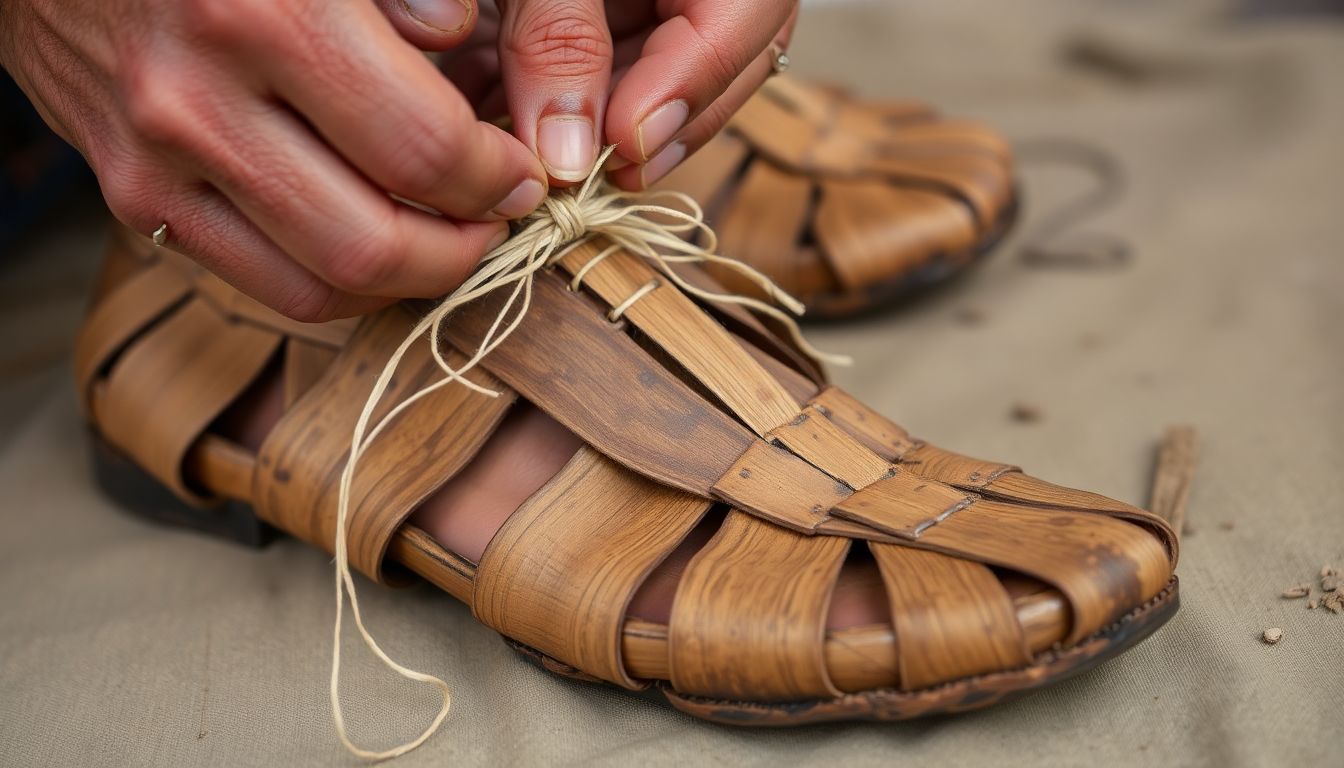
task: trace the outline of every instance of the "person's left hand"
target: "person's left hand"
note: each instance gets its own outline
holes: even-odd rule
[[[611,179],[625,189],[640,189],[658,180],[713,136],[771,73],[776,55],[787,43],[797,17],[797,0],[502,0],[497,4],[472,0],[377,0],[406,39],[425,50],[447,50],[440,63],[444,71],[475,105],[480,119],[510,114],[514,133],[538,155],[556,187],[582,180],[590,170],[602,144],[618,144],[609,166]],[[433,24],[435,17],[455,18],[443,10],[462,4],[480,15],[471,38],[465,44]]]

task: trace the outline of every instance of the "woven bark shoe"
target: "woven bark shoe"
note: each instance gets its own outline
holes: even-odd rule
[[[1017,210],[1012,155],[1007,141],[992,129],[970,121],[945,119],[923,104],[867,104],[836,91],[777,76],[752,98],[722,133],[656,186],[688,193],[702,205],[720,238],[721,250],[756,267],[807,305],[810,317],[837,318],[899,302],[963,272],[991,249],[1010,225]],[[730,272],[710,268],[711,273],[733,291],[749,294],[755,289]]]
[[[622,251],[589,265],[601,243],[589,243],[536,275],[532,304],[520,327],[465,377],[502,394],[494,399],[457,384],[440,388],[402,412],[364,454],[354,480],[347,531],[350,564],[377,583],[427,580],[468,604],[477,618],[550,670],[635,690],[649,688],[693,715],[733,724],[776,725],[839,719],[893,719],[976,708],[1068,676],[1132,646],[1171,616],[1177,607],[1176,539],[1163,520],[1125,503],[1041,481],[1008,464],[974,459],[925,443],[824,379],[807,361],[738,306],[704,308],[668,280],[629,305],[616,323],[607,315],[655,275],[647,262]],[[77,343],[78,389],[96,437],[99,478],[120,501],[142,512],[255,542],[272,526],[330,551],[334,541],[338,486],[354,426],[375,377],[418,316],[403,304],[363,318],[310,326],[285,320],[182,259],[132,236],[115,241],[93,307]],[[471,463],[509,411],[527,401],[562,424],[584,443],[565,466],[506,520],[476,562],[449,550],[407,520],[422,500]],[[266,371],[282,370],[287,410],[256,455],[214,431],[220,415]],[[866,568],[888,617],[871,625],[827,628],[828,609],[841,568]],[[628,609],[647,576],[682,543],[703,541],[678,578],[669,621],[656,623]],[[504,300],[499,290],[461,308],[444,327],[445,355],[457,363],[473,353]],[[404,357],[379,414],[442,375],[422,342]],[[579,289],[569,282],[586,267]]]

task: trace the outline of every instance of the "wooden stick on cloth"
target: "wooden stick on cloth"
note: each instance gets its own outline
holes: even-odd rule
[[[1191,483],[1198,459],[1198,439],[1195,427],[1187,425],[1175,425],[1167,428],[1158,449],[1149,504],[1150,511],[1166,520],[1179,537],[1183,528]]]

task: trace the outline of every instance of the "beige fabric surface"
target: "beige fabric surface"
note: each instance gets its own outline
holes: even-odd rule
[[[1063,685],[984,712],[904,724],[850,724],[755,732],[709,725],[624,693],[555,679],[524,663],[450,598],[425,587],[393,592],[360,582],[371,625],[395,658],[448,678],[457,696],[445,730],[399,765],[555,764],[746,765],[1342,765],[1344,618],[1277,598],[1281,588],[1311,578],[1326,561],[1344,565],[1344,202],[1338,177],[1344,172],[1344,28],[1327,18],[1247,22],[1214,3],[981,2],[825,5],[809,10],[792,53],[798,69],[852,82],[873,96],[922,97],[999,124],[1014,138],[1081,137],[1116,154],[1130,181],[1122,202],[1090,227],[1127,237],[1135,258],[1124,270],[1033,270],[1016,258],[1017,238],[959,285],[903,311],[811,333],[821,346],[855,354],[861,362],[837,378],[920,435],[971,454],[1015,462],[1048,479],[1143,503],[1156,439],[1167,423],[1193,422],[1204,438],[1182,557],[1183,609],[1172,622],[1132,652]],[[333,583],[329,558],[288,540],[259,552],[139,522],[118,512],[95,491],[64,359],[100,236],[98,217],[72,215],[0,262],[0,371],[0,763],[10,765],[325,765],[350,763],[333,736],[326,697]],[[435,709],[431,693],[402,687],[362,653],[350,652],[346,689],[356,737],[386,745],[416,733]],[[1025,224],[1090,183],[1077,169],[1032,165],[1025,168]],[[1007,415],[1016,402],[1040,408],[1039,422],[1017,423]],[[1283,627],[1284,641],[1271,648],[1257,639],[1265,626]]]

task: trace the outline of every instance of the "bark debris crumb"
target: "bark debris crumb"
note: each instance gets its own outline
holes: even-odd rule
[[[1296,599],[1309,596],[1311,589],[1310,583],[1301,583],[1285,589],[1281,594],[1281,597],[1289,599]]]
[[[1320,586],[1325,595],[1321,598],[1320,605],[1335,614],[1344,613],[1344,577],[1341,577],[1339,570],[1328,564],[1322,567],[1319,573]]]

